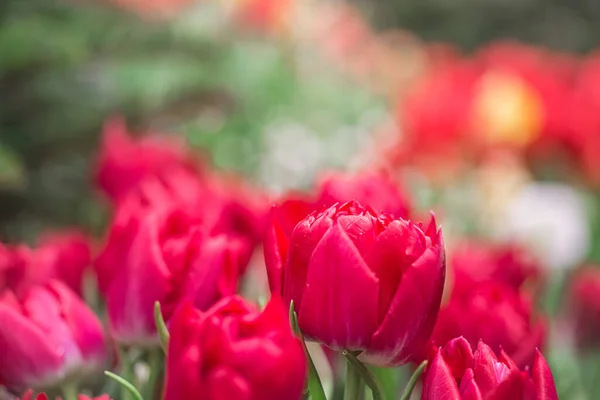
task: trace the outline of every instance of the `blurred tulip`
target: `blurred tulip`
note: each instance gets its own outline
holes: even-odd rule
[[[0,363],[0,383],[12,390],[19,391],[30,387],[39,388],[55,388],[67,382],[84,380],[93,374],[101,372],[107,362],[107,345],[101,323],[91,310],[72,292],[60,282],[54,281],[42,286],[30,288],[23,297],[18,299],[10,292],[5,292],[0,299],[0,352],[4,361]]]
[[[107,300],[108,316],[113,333],[118,341],[133,344],[157,344],[153,310],[155,301],[160,301],[164,318],[168,320],[177,304],[187,298],[202,310],[206,309],[222,297],[234,294],[237,288],[239,271],[240,247],[235,240],[225,234],[211,235],[198,216],[190,213],[180,207],[163,207],[141,213],[134,210],[121,210],[111,226],[105,246],[95,263],[100,290]]]
[[[119,202],[130,190],[137,187],[140,182],[148,176],[156,176],[174,169],[180,168],[193,170],[195,168],[189,155],[185,148],[184,143],[173,138],[161,137],[157,135],[147,136],[137,139],[131,138],[124,121],[120,119],[111,119],[106,122],[103,133],[103,140],[97,162],[96,179],[97,184],[113,203]]]
[[[444,284],[445,269],[444,252],[441,234],[437,229],[433,218],[426,229],[409,221],[393,218],[386,214],[377,214],[363,207],[358,202],[349,202],[342,205],[336,205],[320,213],[313,213],[299,223],[288,238],[275,217],[265,243],[265,259],[272,292],[282,294],[286,304],[293,300],[298,314],[300,328],[307,337],[338,350],[362,351],[359,358],[366,362],[383,366],[398,365],[408,361],[413,354],[420,351],[430,335],[438,313]]]
[[[407,196],[393,180],[391,176],[382,172],[368,171],[358,174],[331,174],[324,176],[318,186],[318,191],[317,208],[319,211],[324,208],[329,207],[337,203],[344,203],[348,201],[355,200],[362,204],[368,204],[376,213],[386,213],[396,218],[408,218],[409,214],[410,206]]]
[[[515,289],[519,289],[526,283],[539,283],[542,272],[541,266],[535,257],[525,249],[515,244],[495,244],[472,240],[461,242],[455,246],[450,255],[448,264],[453,276],[453,290],[464,293],[479,284],[486,282],[499,282],[507,285]]]
[[[441,308],[431,340],[438,346],[444,345],[453,339],[462,336],[474,346],[481,339],[496,352],[502,349],[521,367],[529,365],[535,353],[535,349],[543,347],[546,337],[546,321],[540,317],[535,317],[532,303],[526,295],[508,286],[495,282],[479,283],[465,292],[453,292],[448,303]]]
[[[531,399],[544,400],[558,400],[557,392],[551,370],[540,352],[535,350],[532,369],[521,371],[508,355],[501,350],[499,358],[483,341],[479,341],[474,354],[469,343],[465,338],[460,337],[449,342],[443,347],[439,348],[427,368],[421,398],[423,400],[525,400]]]
[[[306,377],[306,362],[301,344],[292,334],[288,318],[288,311],[279,299],[273,297],[263,312],[259,312],[238,296],[224,299],[205,312],[194,309],[189,303],[183,304],[176,312],[170,324],[170,339],[167,359],[165,400],[176,400],[201,397],[207,400],[231,399],[260,400],[301,399]]]
[[[568,297],[570,312],[569,314],[572,319],[575,337],[578,346],[583,349],[596,347],[600,346],[600,270],[594,267],[586,267],[575,272],[571,282]]]
[[[91,265],[91,250],[89,240],[85,235],[80,232],[74,230],[70,231],[47,232],[41,239],[37,247],[31,248],[24,245],[20,245],[9,247],[0,243],[0,289],[10,289],[18,295],[22,294],[29,288],[36,285],[46,283],[52,279],[60,280],[78,294],[82,292],[83,275],[86,268]]]

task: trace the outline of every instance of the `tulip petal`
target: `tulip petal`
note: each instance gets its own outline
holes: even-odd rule
[[[460,386],[459,390],[461,394],[461,400],[481,400],[483,399],[480,391],[474,379],[474,373],[472,369],[468,367],[465,372],[460,381]]]
[[[536,390],[538,400],[558,400],[558,397],[552,373],[546,361],[541,353],[536,349],[534,357],[532,372],[532,376]]]
[[[439,349],[431,363],[427,367],[427,371],[425,376],[421,398],[421,400],[437,400],[441,399],[448,400],[461,400],[461,396],[454,377],[450,368],[444,360],[440,350]]]
[[[526,379],[522,373],[518,371],[512,371],[509,376],[488,392],[485,398],[487,400],[495,400],[518,399],[523,399],[528,398],[525,396],[526,390]],[[539,396],[538,399],[542,399]]]
[[[317,246],[311,259],[306,281],[303,300],[298,311],[299,324],[304,333],[310,338],[321,341],[331,347],[339,349],[358,350],[364,349],[377,326],[377,295],[379,287],[378,280],[363,260],[348,236],[336,222],[327,232]]]
[[[118,340],[125,342],[134,342],[155,337],[155,327],[153,311],[155,302],[163,299],[169,294],[169,282],[171,274],[162,256],[162,250],[159,244],[159,227],[163,218],[168,217],[162,212],[156,212],[147,216],[139,228],[128,252],[121,254],[127,254],[127,268],[123,268],[116,273],[111,283],[107,298],[107,306],[111,325]]]
[[[469,342],[463,337],[458,337],[460,338],[453,339],[441,348],[441,353],[456,379],[460,379],[464,375],[466,370],[470,368],[473,364],[474,358]]]
[[[229,400],[233,399],[240,400],[251,400],[253,395],[250,386],[244,377],[243,377],[235,371],[225,367],[219,367],[210,373],[210,374],[207,378],[207,398],[213,400]]]
[[[198,341],[200,334],[200,327],[202,318],[200,313],[194,309],[191,303],[185,302],[176,310],[169,324],[169,328],[172,338],[169,342],[169,350],[167,354],[167,373],[165,387],[165,400],[177,400],[189,398],[195,398],[198,394],[203,393],[203,389],[199,372],[202,357]]]
[[[54,345],[47,340],[45,333],[14,308],[0,302],[0,352],[2,359],[10,362],[0,362],[0,383],[10,388],[22,389],[33,386],[47,379],[52,379],[54,374],[60,374],[63,366],[63,359]]]
[[[477,348],[474,354],[474,367],[475,379],[480,390],[483,396],[487,396],[487,394],[491,392],[498,383],[497,372],[497,365],[499,362],[496,356],[490,347],[481,341],[479,341]]]
[[[289,249],[289,239],[285,233],[279,221],[275,216],[275,210],[271,211],[271,223],[267,231],[263,248],[269,284],[270,289],[272,293],[282,294],[283,286],[283,268]]]
[[[69,328],[74,340],[77,344],[82,356],[86,362],[91,364],[95,362],[101,364],[107,360],[107,349],[102,324],[92,310],[68,288],[58,281],[53,281],[47,286],[57,298],[60,305],[62,316]]]
[[[190,258],[191,264],[188,271],[180,277],[185,280],[182,285],[187,296],[193,300],[195,306],[204,311],[214,304],[219,298],[236,294],[239,270],[233,242],[231,237],[223,234],[215,237],[203,238],[196,236],[190,240],[191,250],[195,254]],[[177,303],[177,298],[172,300]]]
[[[297,224],[290,239],[290,246],[285,267],[283,290],[283,299],[287,304],[293,299],[296,309],[300,309],[301,307],[309,265],[314,252],[317,246],[325,234],[332,225],[333,222],[329,215],[325,214],[316,218],[311,215]]]
[[[441,302],[445,275],[444,252],[442,244],[427,248],[425,252],[404,274],[397,290],[383,321],[373,336],[369,348],[369,352],[361,354],[359,358],[376,365],[387,366],[399,365],[408,361],[416,355],[422,352],[433,330]]]

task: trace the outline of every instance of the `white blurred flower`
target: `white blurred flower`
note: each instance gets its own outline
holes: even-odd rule
[[[530,245],[548,266],[557,269],[564,269],[572,267],[583,260],[587,253],[590,243],[590,239],[588,207],[584,196],[573,188],[566,185],[542,183],[532,183],[525,186],[507,205],[503,218],[498,218],[493,232],[502,239],[517,240]]]

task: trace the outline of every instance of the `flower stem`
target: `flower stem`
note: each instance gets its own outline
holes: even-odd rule
[[[427,364],[427,361],[423,361],[415,371],[408,382],[403,394],[400,400],[409,400],[416,384],[418,380],[422,374]]]
[[[360,375],[356,369],[349,360],[347,360],[346,367],[346,375],[344,395],[344,400],[360,400],[360,390],[362,386],[361,381]]]
[[[148,363],[150,370],[150,374],[149,378],[144,387],[144,394],[143,398],[147,400],[153,400],[155,397],[155,391],[157,382],[162,374],[163,358],[162,349],[152,349],[149,354]]]
[[[68,383],[61,387],[62,391],[64,400],[78,400],[78,389],[76,385]]]
[[[385,395],[381,386],[378,380],[368,368],[357,359],[356,355],[348,351],[344,351],[343,354],[346,358],[348,363],[352,365],[356,371],[359,377],[363,379],[367,386],[371,389],[373,400],[385,400]]]

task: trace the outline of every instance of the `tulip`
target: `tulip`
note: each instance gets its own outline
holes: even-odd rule
[[[479,341],[474,354],[469,343],[465,338],[459,337],[449,342],[443,347],[439,348],[427,368],[422,391],[421,400],[502,400],[506,399],[517,400],[535,399],[540,400],[558,400],[557,394],[551,370],[540,352],[536,350],[530,374],[528,370],[521,371],[513,361],[505,352],[501,351],[499,358],[483,341]]]
[[[115,337],[119,342],[126,344],[158,344],[153,313],[154,302],[160,302],[165,320],[170,318],[174,309],[181,300],[188,299],[204,311],[222,297],[234,294],[237,288],[239,269],[239,245],[225,234],[211,235],[203,225],[201,219],[177,206],[153,209],[143,213],[133,210],[122,210],[117,215],[110,229],[105,246],[95,263],[100,291],[106,297],[109,321]]]
[[[63,284],[57,281],[53,281],[45,285],[31,288],[19,300],[10,292],[5,292],[0,299],[0,353],[4,361],[0,363],[0,382],[11,390],[19,391],[29,387],[40,388],[54,388],[66,382],[78,381],[102,370],[107,361],[107,346],[101,323],[91,310],[71,291]]]
[[[573,323],[575,338],[578,346],[583,349],[600,346],[600,298],[598,294],[600,293],[600,270],[594,267],[586,267],[575,272],[570,285],[569,292],[569,299],[570,313]]]
[[[332,206],[336,203],[343,203],[351,200],[355,200],[362,204],[368,204],[372,209],[378,213],[386,213],[398,218],[402,218],[406,219],[409,215],[410,205],[406,194],[402,192],[398,184],[388,175],[381,172],[369,171],[358,174],[331,174],[324,176],[318,186],[319,195],[317,201],[317,210]]]
[[[86,268],[91,265],[91,251],[88,237],[77,231],[65,231],[63,232],[50,232],[44,235],[36,248],[30,248],[24,245],[10,246],[0,245],[0,290],[9,289],[19,295],[32,286],[46,283],[52,279],[57,279],[68,285],[76,294],[81,294],[83,275]]]
[[[157,135],[150,135],[136,140],[130,137],[124,121],[120,119],[112,119],[106,122],[103,133],[102,147],[97,161],[96,180],[98,185],[113,203],[120,201],[130,190],[138,186],[141,181],[149,176],[159,176],[164,173],[176,169],[195,170],[195,165],[191,162],[191,157],[187,152],[182,141]]]
[[[286,303],[293,301],[298,315],[300,328],[308,338],[322,343],[336,350],[360,351],[359,360],[381,366],[398,365],[407,362],[415,353],[420,351],[431,334],[441,302],[445,273],[443,241],[433,218],[426,229],[407,220],[393,218],[385,214],[377,214],[355,202],[350,202],[340,205],[335,205],[321,213],[313,213],[299,223],[288,238],[275,217],[265,243],[265,259],[272,293],[281,293]]]
[[[521,367],[529,365],[535,354],[535,349],[544,345],[547,332],[545,319],[535,316],[532,303],[529,297],[507,286],[494,282],[484,284],[480,284],[466,293],[453,293],[448,302],[440,311],[431,339],[437,345],[443,345],[453,339],[462,336],[475,347],[480,338],[496,352],[502,349]]]
[[[454,248],[449,257],[449,266],[454,278],[454,292],[463,293],[479,284],[490,281],[502,283],[519,290],[525,283],[539,283],[542,271],[539,261],[531,254],[520,246],[512,244],[494,244],[477,241],[463,241]]]
[[[261,313],[238,296],[225,298],[205,312],[194,309],[189,303],[181,304],[170,322],[170,337],[166,368],[165,400],[174,400],[200,398],[207,400],[228,399],[261,400],[300,399],[303,392],[306,376],[306,363],[302,347],[298,339],[292,334],[286,309],[280,299],[273,297]]]

